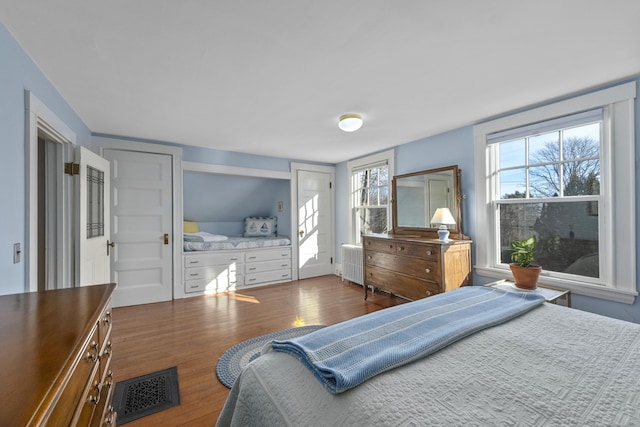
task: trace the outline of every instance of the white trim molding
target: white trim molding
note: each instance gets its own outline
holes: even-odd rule
[[[497,233],[490,198],[493,189],[491,173],[494,169],[487,142],[488,136],[494,133],[598,108],[604,108],[608,132],[603,139],[610,148],[601,154],[601,169],[603,176],[605,200],[601,211],[602,221],[600,237],[600,248],[607,265],[598,284],[549,276],[541,276],[540,283],[566,288],[577,294],[619,302],[632,304],[637,296],[636,274],[635,143],[635,110],[636,82],[629,82],[479,124],[474,127],[476,214],[476,230],[487,230],[476,234],[476,273],[481,276],[508,280],[512,276],[507,267],[496,259],[497,253],[494,243]]]

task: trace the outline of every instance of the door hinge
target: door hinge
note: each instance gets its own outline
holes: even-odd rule
[[[330,257],[330,264],[333,264],[333,257]]]
[[[79,175],[80,171],[80,166],[78,163],[68,162],[70,163],[65,163],[64,172],[65,174],[73,176],[74,175]]]

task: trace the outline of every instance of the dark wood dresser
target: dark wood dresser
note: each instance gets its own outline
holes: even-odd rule
[[[364,278],[365,300],[370,286],[412,300],[419,299],[472,284],[471,240],[450,240],[446,242],[426,237],[385,234],[363,235]]]
[[[115,425],[115,414],[110,403],[113,390],[113,376],[109,368],[111,356],[111,318],[110,299],[116,284],[106,284],[68,289],[0,296],[0,371],[2,380],[0,414],[0,424],[10,426],[102,426]]]

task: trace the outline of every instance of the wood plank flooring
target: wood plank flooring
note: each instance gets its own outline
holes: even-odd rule
[[[180,405],[129,423],[129,427],[154,426],[213,426],[226,399],[229,390],[217,380],[215,369],[219,357],[230,347],[246,339],[295,326],[318,324],[328,325],[391,306],[404,303],[403,299],[380,293],[372,295],[365,302],[363,287],[345,282],[334,275],[216,295],[196,297],[152,304],[117,308],[113,310],[113,327],[112,338],[114,351],[112,363],[115,380],[120,381],[177,365],[180,389]]]

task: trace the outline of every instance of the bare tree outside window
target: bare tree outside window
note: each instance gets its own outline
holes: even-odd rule
[[[499,204],[501,262],[510,263],[510,241],[536,236],[538,243],[534,260],[546,270],[599,278],[598,199],[600,192],[600,123],[591,123],[585,125],[531,136],[501,143],[500,154],[506,159],[500,163],[503,169],[499,170],[501,194]]]

